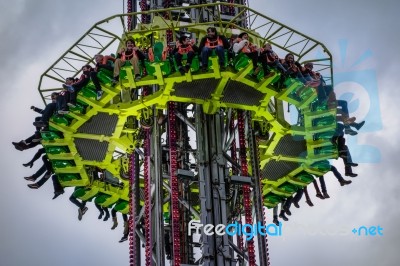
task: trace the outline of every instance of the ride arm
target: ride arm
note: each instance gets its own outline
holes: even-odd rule
[[[247,40],[241,40],[240,42],[236,43],[233,44],[233,48],[232,49],[235,54],[238,54],[248,42]]]

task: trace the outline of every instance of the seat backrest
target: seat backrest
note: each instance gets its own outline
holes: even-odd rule
[[[161,42],[155,42],[153,50],[154,57],[154,61],[156,62],[160,62],[163,61],[163,56],[164,44]]]

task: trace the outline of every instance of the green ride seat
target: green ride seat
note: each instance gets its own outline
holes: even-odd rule
[[[128,202],[124,200],[120,200],[115,204],[114,208],[115,210],[121,212],[121,213],[125,213],[129,212],[129,202]]]
[[[85,98],[96,99],[97,95],[95,87],[92,81],[91,81],[85,86],[84,86],[80,92]]]
[[[119,78],[120,76],[120,80],[122,80],[126,79],[127,75],[127,71],[132,71],[131,69],[132,65],[130,61],[125,61],[124,65],[121,68]]]
[[[50,120],[52,122],[59,125],[63,125],[67,126],[71,123],[70,122],[65,116],[53,115]]]
[[[234,69],[238,71],[246,67],[251,63],[251,59],[243,53],[239,53],[233,60],[233,65]]]
[[[87,190],[83,187],[79,187],[73,192],[73,196],[77,198],[79,198],[85,195],[86,191]]]
[[[196,54],[192,61],[192,63],[190,67],[190,71],[193,73],[198,71],[200,68],[200,61],[198,56]],[[182,58],[182,65],[184,66],[186,65],[187,55],[188,54],[184,54]],[[179,69],[176,62],[175,57],[173,57],[173,61],[175,70],[177,73],[179,70]]]
[[[331,130],[329,131],[323,132],[314,134],[313,139],[315,140],[319,140],[330,141],[335,134],[335,131]]]
[[[97,74],[98,80],[99,78],[100,83],[111,86],[113,79],[113,71],[106,69],[100,69],[100,70]]]
[[[288,95],[292,98],[296,100],[301,101],[308,99],[309,97],[313,95],[313,88],[304,86],[300,81],[297,81],[297,87]]]
[[[84,187],[79,187],[74,191],[73,195],[77,198],[81,199],[85,201],[90,201],[90,202],[97,196],[99,189],[98,187],[94,185],[93,187],[93,185],[89,187],[88,186]]]
[[[135,75],[133,71],[132,64],[130,61],[125,61],[124,65],[121,68],[119,78],[121,80],[127,80],[127,71],[130,71],[134,77]],[[141,66],[141,62],[139,62],[139,72],[143,77],[144,73],[144,70],[142,64]],[[145,64],[146,66],[146,62],[145,60]],[[146,70],[147,72],[147,67]]]
[[[314,149],[315,156],[316,155],[328,155],[335,154],[337,151],[337,147],[333,145],[328,145],[330,146],[319,147]]]
[[[145,61],[145,67],[148,74],[152,76],[156,76],[156,69],[155,65],[157,64],[160,65],[161,71],[163,76],[165,76],[169,75],[172,71],[171,65],[169,61],[167,60],[159,62],[153,62]]]
[[[62,168],[71,167],[75,166],[74,162],[70,160],[53,160],[51,161],[54,168]]]
[[[112,205],[118,201],[120,197],[118,194],[114,193],[111,195],[104,193],[102,193],[102,192],[98,194],[95,199],[95,203],[96,203],[104,207],[108,207]]]
[[[56,139],[61,139],[62,137],[62,133],[60,132],[55,132],[58,131],[53,128],[51,126],[50,129],[52,131],[46,131],[40,132],[41,134],[42,139],[46,141],[52,141]]]
[[[190,70],[192,72],[197,72],[200,68],[200,61],[198,56],[197,55],[193,58]]]
[[[319,161],[312,164],[311,165],[310,167],[314,169],[318,169],[317,170],[322,172],[326,172],[330,171],[331,167],[331,166],[328,160],[322,160],[324,161]]]
[[[274,205],[277,204],[282,201],[282,198],[281,197],[274,194],[269,194],[264,197],[264,201]]]
[[[71,111],[75,113],[84,114],[85,114],[87,106],[87,105],[83,103],[82,103],[79,99],[75,105],[75,107],[69,107],[69,111]]]
[[[61,183],[62,182],[67,182],[77,180],[81,180],[80,175],[75,173],[61,173],[63,174],[58,174],[57,176]]]
[[[311,174],[304,172],[297,174],[294,178],[302,182],[309,184],[314,180],[314,178]]]
[[[315,90],[311,87],[306,86],[308,87],[303,87],[303,88],[299,90],[298,94],[301,100],[303,100],[307,99],[313,95],[314,91]]]
[[[330,115],[329,116],[318,118],[316,118],[312,121],[312,125],[315,126],[329,126],[333,124],[336,124],[336,117],[332,115]]]
[[[100,83],[104,84],[105,85],[111,86],[113,79],[112,74],[113,76],[112,72],[111,75],[110,75],[105,72],[109,70],[103,69],[105,70],[100,70],[97,74],[97,78],[99,79]]]
[[[68,153],[69,151],[68,147],[66,146],[47,146],[49,147],[45,147],[46,153],[49,154],[55,154]]]
[[[294,193],[298,190],[297,186],[294,185],[289,183],[285,183],[281,185],[277,188],[284,190],[286,192],[290,193]]]
[[[156,42],[153,47],[154,61],[155,62],[145,61],[145,66],[146,70],[149,75],[153,76],[157,75],[155,73],[156,69],[155,66],[156,64],[160,65],[161,71],[163,76],[165,76],[169,75],[172,71],[171,63],[170,63],[169,59],[163,60],[164,43],[160,42]]]
[[[100,193],[96,196],[95,201],[95,203],[100,205],[101,204],[105,202],[105,201],[111,197],[112,196],[104,193]]]
[[[215,49],[213,49],[208,61],[208,67],[209,69],[213,69],[211,57],[217,57],[217,55]],[[224,66],[227,67],[229,62],[228,57],[228,53],[227,49],[225,49],[224,54]]]
[[[320,102],[317,100],[316,100],[311,103],[311,111],[324,111],[328,110],[328,106],[327,101],[324,101]]]

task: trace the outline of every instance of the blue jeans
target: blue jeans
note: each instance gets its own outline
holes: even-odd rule
[[[224,65],[224,49],[222,46],[218,46],[215,48],[211,48],[205,47],[202,49],[201,56],[202,65],[203,67],[208,66],[208,60],[211,54],[213,49],[215,49],[218,59],[220,65]]]

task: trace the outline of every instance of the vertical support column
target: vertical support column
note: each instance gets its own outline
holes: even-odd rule
[[[180,233],[180,219],[179,196],[179,190],[177,172],[177,159],[178,153],[177,146],[176,117],[175,111],[176,105],[174,102],[170,102],[168,106],[168,118],[169,134],[169,138],[170,178],[171,194],[172,224],[172,231],[173,253],[173,266],[179,266],[181,263],[180,248],[181,244]]]
[[[230,135],[233,136],[233,137],[230,149],[231,153],[231,158],[236,164],[238,160],[237,155],[237,149],[235,125],[234,126],[235,118],[235,113],[236,112],[232,111],[231,116],[229,128],[230,131]],[[239,218],[236,222],[241,226],[242,222],[240,218],[241,217],[241,213],[240,202],[237,202],[233,207],[233,211],[237,213]],[[244,249],[243,240],[243,235],[241,234],[237,234],[236,237],[238,249],[242,250]],[[240,172],[234,167],[233,166],[232,173],[234,175],[236,175]],[[236,188],[235,193],[239,196]]]
[[[243,176],[248,176],[247,155],[246,143],[245,128],[245,111],[238,111],[238,120],[239,142],[239,149],[241,168]],[[243,202],[245,214],[245,218],[246,224],[253,224],[252,211],[250,195],[251,191],[249,185],[243,185]],[[251,266],[255,266],[256,264],[254,242],[252,238],[251,240],[247,241],[248,256],[249,264]]]
[[[254,134],[254,130],[252,129],[250,123],[250,119],[249,126],[248,139],[252,169],[252,173],[254,180],[253,198],[256,220],[258,222],[262,223],[263,227],[266,225],[264,213],[262,191],[262,184],[260,178],[259,157],[256,138]],[[260,234],[257,234],[258,251],[259,255],[260,265],[268,265],[269,260],[268,255],[268,242],[267,237]]]
[[[135,210],[140,210],[140,192],[139,194],[140,188],[140,170],[139,155],[135,150],[134,155],[134,170],[135,178],[133,186],[134,184],[134,191],[136,198],[135,202],[132,203],[135,205]],[[134,231],[135,238],[134,238],[136,250],[136,264],[134,265],[140,265],[141,263],[141,241],[139,237],[136,233],[136,228],[135,226]],[[136,218],[137,218],[135,213],[135,216],[133,217],[137,222]],[[135,225],[136,227],[136,222]]]
[[[152,248],[153,244],[152,237],[152,229],[151,218],[152,208],[151,181],[150,168],[151,164],[150,151],[151,146],[150,145],[150,128],[145,129],[144,148],[144,180],[145,210],[144,219],[145,223],[144,227],[145,231],[145,266],[152,266]]]
[[[226,160],[223,154],[223,124],[222,113],[208,116],[207,122],[209,123],[209,127],[211,159],[211,174],[213,186],[213,202],[214,226],[220,224],[227,225],[227,213],[226,190],[225,178],[227,177],[228,173],[227,174]],[[228,234],[221,235],[215,235],[216,255],[217,260],[216,261],[217,265],[223,265],[230,266],[232,261],[231,260],[230,248],[228,240]]]
[[[127,0],[127,13],[130,13],[137,12],[137,1],[135,0]],[[127,27],[129,31],[130,31],[136,28],[137,21],[135,16],[129,16],[127,22]]]
[[[221,118],[222,114],[210,115],[203,116],[203,114],[200,106],[196,106],[196,122],[197,144],[199,171],[199,189],[201,205],[201,222],[204,227],[207,223],[215,226],[219,224],[227,225],[227,209],[225,181],[227,174],[226,160],[223,155],[223,124]],[[225,234],[221,236],[214,234],[209,236],[202,233],[203,247],[203,265],[231,266],[235,261],[231,256],[231,250],[229,243],[228,235]]]
[[[152,182],[155,186],[154,205],[152,218],[152,222],[154,226],[155,237],[154,238],[155,247],[156,261],[156,265],[162,266],[165,264],[164,241],[164,230],[163,207],[163,192],[162,173],[160,167],[162,163],[161,156],[160,126],[157,122],[157,115],[156,110],[157,109],[153,108],[153,118],[152,141],[152,172]]]
[[[210,173],[208,159],[208,145],[205,143],[208,143],[207,126],[206,122],[203,124],[204,119],[201,105],[196,105],[195,117],[196,123],[196,131],[197,135],[196,139],[197,143],[197,151],[199,182],[199,196],[200,200],[201,212],[200,220],[203,225],[210,224],[214,224],[213,220],[211,198],[212,191],[211,190]],[[214,259],[213,261],[215,248],[214,243],[214,235],[209,236],[202,233],[202,246],[203,266],[214,266],[215,264]]]
[[[137,255],[136,236],[135,229],[136,231],[136,220],[135,222],[136,214],[136,202],[137,200],[136,195],[138,195],[137,191],[135,191],[135,188],[134,183],[136,178],[135,173],[135,150],[130,156],[129,166],[130,168],[130,174],[129,185],[131,190],[129,196],[129,221],[128,219],[129,227],[129,250],[130,262],[130,266],[134,266],[137,261],[136,260]],[[140,257],[140,252],[139,255]]]

